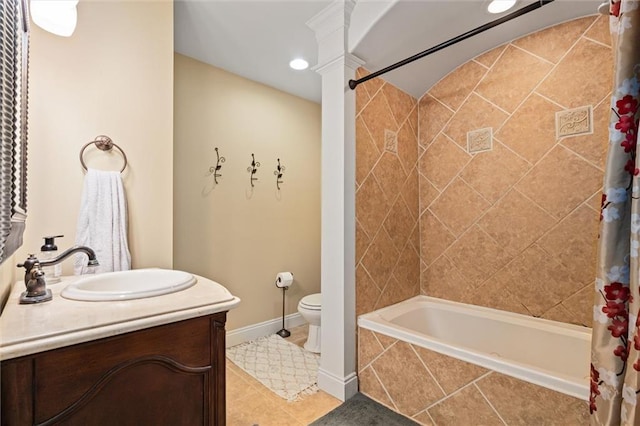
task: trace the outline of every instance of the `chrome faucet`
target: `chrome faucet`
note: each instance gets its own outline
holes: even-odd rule
[[[40,261],[32,254],[22,263],[16,266],[25,268],[25,275],[24,279],[26,291],[22,293],[19,300],[21,304],[29,304],[45,302],[52,299],[52,291],[46,288],[45,272],[41,268],[58,264],[71,255],[78,252],[86,253],[89,259],[87,265],[90,266],[95,266],[99,265],[96,255],[93,249],[85,246],[77,246],[68,249],[55,258],[44,261]]]

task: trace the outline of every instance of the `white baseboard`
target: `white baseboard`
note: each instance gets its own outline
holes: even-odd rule
[[[282,317],[274,319],[232,330],[226,332],[226,348],[236,345],[275,333],[282,328]],[[303,325],[306,323],[304,319],[299,313],[295,313],[285,316],[285,326],[287,329]]]
[[[327,371],[320,367],[318,373],[318,385],[320,389],[341,400],[341,401],[345,401],[355,395],[358,391],[358,378],[355,372],[351,373],[345,377],[339,377]]]

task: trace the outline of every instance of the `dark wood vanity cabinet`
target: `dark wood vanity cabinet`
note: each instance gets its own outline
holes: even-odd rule
[[[226,311],[206,316],[163,325],[5,361],[0,364],[1,392],[0,418],[2,426],[43,425],[133,425],[137,426],[152,425],[225,425],[225,331]]]

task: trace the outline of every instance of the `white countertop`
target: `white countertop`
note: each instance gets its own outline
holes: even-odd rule
[[[5,360],[147,328],[233,309],[240,303],[240,299],[234,296],[220,284],[200,276],[194,275],[198,282],[190,288],[174,293],[148,298],[119,301],[92,302],[69,300],[62,297],[60,293],[65,286],[81,277],[63,277],[61,282],[47,286],[53,293],[53,301],[36,304],[18,304],[18,298],[25,289],[23,281],[15,283],[0,319],[0,360]]]

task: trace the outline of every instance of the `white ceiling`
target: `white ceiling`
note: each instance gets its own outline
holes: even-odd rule
[[[316,102],[320,102],[320,78],[313,70],[295,71],[289,68],[288,62],[295,57],[304,57],[313,67],[317,58],[317,49],[314,34],[304,23],[329,4],[330,0],[295,0],[283,1],[261,0],[176,0],[175,5],[175,51],[250,79]],[[352,25],[358,31],[350,31],[350,50],[366,62],[365,68],[375,71],[500,17],[486,12],[487,0],[365,0],[356,5],[352,17]],[[600,0],[557,0],[541,8],[385,75],[384,79],[416,97],[421,97],[433,84],[461,64],[487,50],[524,35],[564,21],[595,13]],[[519,0],[516,9],[532,3],[532,0]]]

